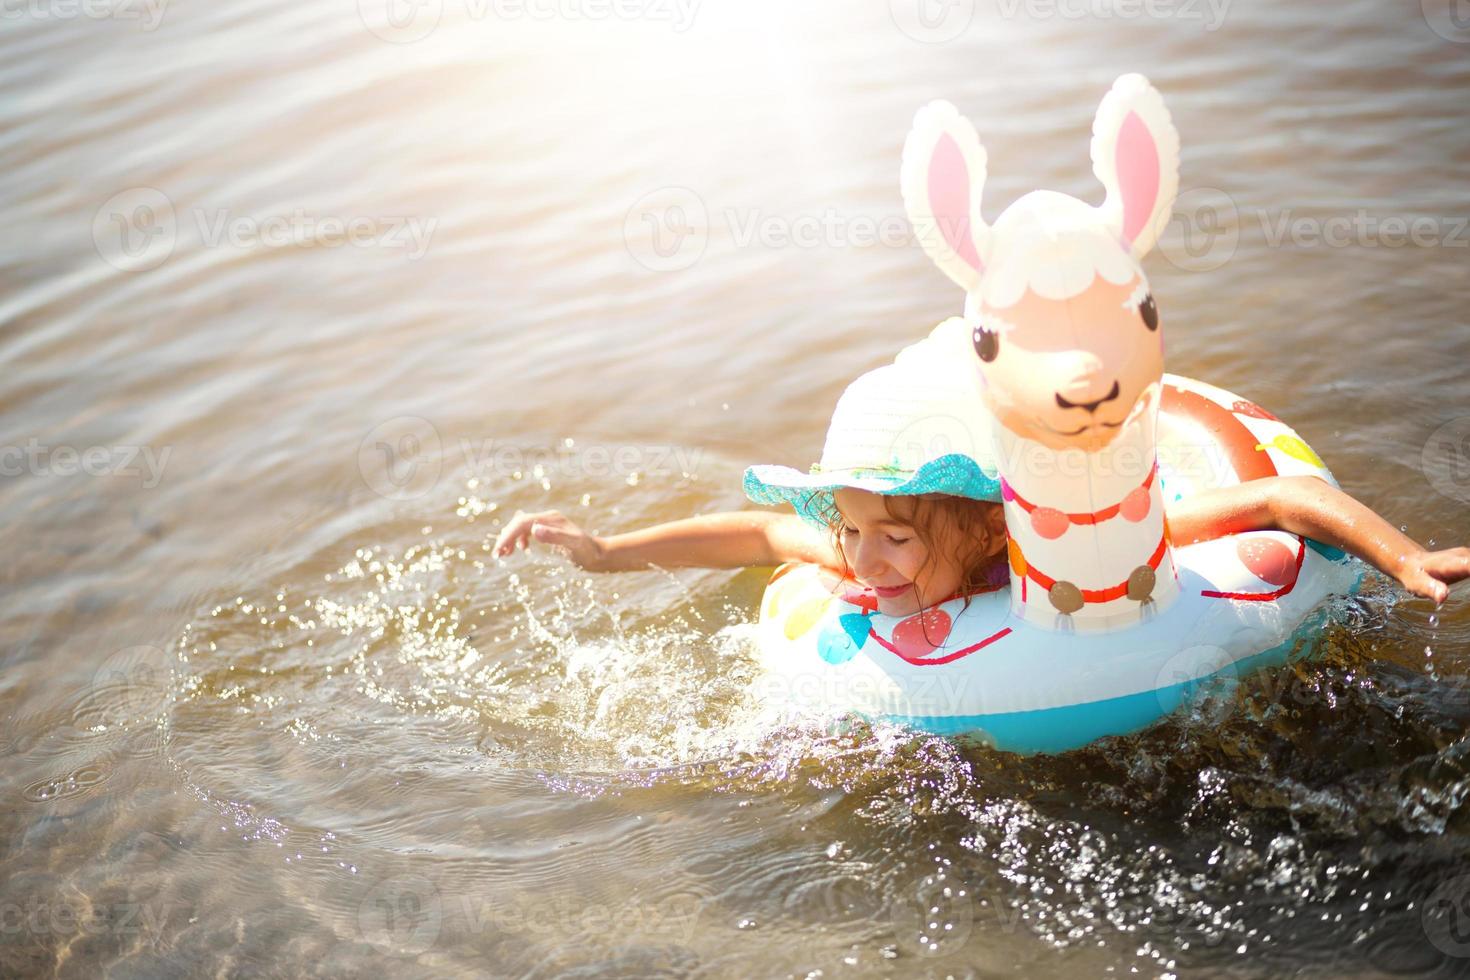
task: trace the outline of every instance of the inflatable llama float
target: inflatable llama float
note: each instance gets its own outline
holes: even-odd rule
[[[897,358],[920,383],[955,386],[954,371],[966,372],[977,396],[966,417],[977,461],[996,472],[1009,535],[1009,588],[940,604],[906,620],[890,622],[856,583],[809,565],[778,568],[765,594],[761,626],[768,699],[814,710],[893,720],[943,734],[970,733],[998,747],[1024,753],[1060,751],[1144,728],[1178,707],[1203,682],[1280,661],[1308,643],[1329,612],[1322,599],[1356,590],[1363,567],[1339,551],[1284,532],[1250,532],[1182,546],[1170,539],[1165,505],[1206,489],[1268,476],[1312,474],[1336,484],[1319,458],[1290,428],[1260,407],[1219,388],[1163,372],[1163,323],[1140,264],[1165,226],[1178,186],[1178,137],[1161,98],[1142,75],[1120,77],[1096,112],[1091,147],[1093,168],[1106,193],[1099,207],[1053,191],[1028,192],[988,225],[979,208],[988,158],[972,125],[945,101],[921,109],[905,145],[900,181],[906,207],[926,254],[966,292],[965,315],[946,322]]]

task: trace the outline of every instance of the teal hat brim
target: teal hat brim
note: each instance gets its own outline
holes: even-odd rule
[[[839,488],[854,488],[885,495],[915,495],[937,493],[999,504],[1002,498],[999,474],[985,471],[971,456],[956,453],[941,456],[926,462],[916,471],[861,468],[804,473],[791,467],[769,465],[751,466],[744,474],[743,489],[747,497],[755,503],[769,505],[790,504],[804,521],[822,527],[830,527],[837,517],[833,494]]]

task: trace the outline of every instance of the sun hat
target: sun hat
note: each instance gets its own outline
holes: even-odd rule
[[[990,447],[990,417],[982,402],[972,351],[957,346],[956,337],[969,331],[957,317],[937,327],[931,337],[906,349],[894,362],[864,374],[850,384],[839,399],[830,423],[820,461],[807,472],[781,465],[757,465],[746,470],[742,487],[749,500],[766,505],[790,504],[805,521],[828,527],[836,517],[834,493],[839,488],[855,488],[886,495],[944,494],[992,502],[1001,501],[1000,477]]]

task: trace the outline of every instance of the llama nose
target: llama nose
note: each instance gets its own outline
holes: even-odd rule
[[[1115,380],[1108,394],[1096,400],[1084,402],[1074,402],[1067,399],[1057,392],[1055,396],[1057,404],[1064,409],[1081,408],[1090,413],[1095,412],[1099,406],[1108,401],[1118,398],[1120,393],[1120,387],[1117,381]]]

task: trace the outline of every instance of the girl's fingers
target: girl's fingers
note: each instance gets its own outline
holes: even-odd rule
[[[1442,604],[1448,596],[1448,587],[1445,583],[1425,569],[1420,569],[1404,583],[1410,592],[1425,598],[1431,599],[1438,605]]]
[[[1470,549],[1457,548],[1432,554],[1425,563],[1428,573],[1447,584],[1453,584],[1470,577]]]
[[[494,546],[494,554],[498,557],[504,557],[518,549],[528,550],[532,540],[553,542],[551,538],[543,537],[538,530],[560,533],[560,529],[569,523],[565,517],[556,511],[528,513],[518,511],[500,533]]]
[[[502,557],[513,552],[518,545],[524,547],[526,543],[526,536],[534,519],[534,515],[528,515],[518,511],[503,529],[497,539],[495,546],[495,553],[498,557]]]
[[[537,540],[548,544],[570,546],[575,540],[577,536],[573,529],[557,524],[538,522],[531,526],[531,535]]]
[[[516,528],[506,528],[498,538],[495,545],[495,553],[497,557],[503,557],[515,550],[520,536]]]

